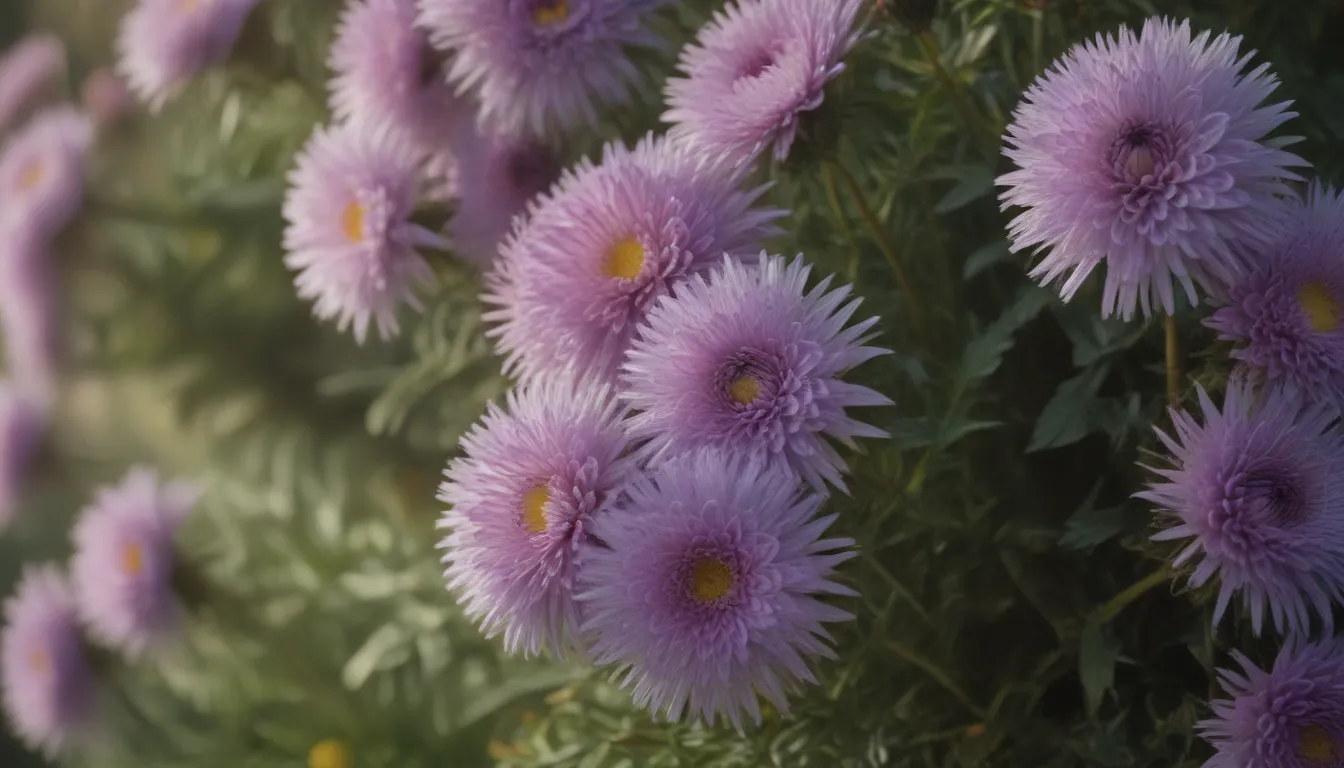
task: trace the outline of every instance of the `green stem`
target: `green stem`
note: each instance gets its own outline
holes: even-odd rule
[[[988,719],[988,713],[974,702],[955,682],[950,675],[929,659],[911,648],[895,640],[888,640],[886,644],[887,648],[909,663],[918,668],[930,677],[961,703],[979,720],[983,722]]]
[[[1184,376],[1177,327],[1173,316],[1167,315],[1164,322],[1165,334],[1166,385],[1168,404],[1174,408],[1180,404]]]
[[[889,237],[884,224],[880,220],[871,206],[854,176],[843,164],[836,163],[835,166],[859,209],[861,214],[889,265],[898,284],[910,305],[916,324],[922,326],[923,320],[923,308],[906,268]]]
[[[834,174],[830,164],[822,164],[821,171],[823,188],[829,205],[845,240],[850,248],[850,256],[848,268],[849,283],[857,283],[859,258],[860,253],[849,225],[848,219],[840,202]]]
[[[942,63],[940,48],[936,38],[930,29],[917,34],[917,39],[926,58],[933,69],[935,77],[948,92],[953,107],[964,127],[973,137],[990,136],[997,142],[997,131],[989,131],[985,129],[985,123],[967,100],[959,84]]]
[[[1126,607],[1154,588],[1168,581],[1172,574],[1169,566],[1164,565],[1116,595],[1096,610],[1095,614],[1098,620],[1103,623],[1108,622],[1114,618]]]

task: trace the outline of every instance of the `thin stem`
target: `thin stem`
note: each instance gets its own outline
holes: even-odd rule
[[[152,208],[148,208],[100,197],[88,197],[84,204],[85,209],[92,215],[157,226],[182,229],[212,229],[211,223],[191,213],[180,213]]]
[[[1165,347],[1166,385],[1168,404],[1172,407],[1176,407],[1180,402],[1184,375],[1179,345],[1179,339],[1176,323],[1173,316],[1167,315],[1165,319]]]
[[[983,130],[984,124],[978,114],[967,100],[959,84],[942,63],[940,48],[936,38],[931,30],[925,30],[917,35],[917,39],[926,58],[933,69],[935,77],[948,92],[953,106],[965,128],[972,136],[993,135],[997,140],[997,132]]]
[[[1164,565],[1119,593],[1097,609],[1095,614],[1098,620],[1104,623],[1111,620],[1120,613],[1123,609],[1154,588],[1168,581],[1171,576],[1170,566]]]
[[[906,268],[889,237],[885,227],[872,208],[857,181],[849,170],[843,164],[837,163],[835,165],[857,205],[861,214],[889,265],[898,284],[910,305],[917,324],[922,325],[923,308]]]
[[[850,248],[850,256],[848,268],[849,283],[857,283],[859,258],[860,253],[849,225],[848,219],[840,202],[834,174],[831,164],[822,164],[821,171],[823,188],[829,205],[845,240]]]
[[[983,722],[988,719],[988,713],[974,702],[953,680],[950,675],[933,662],[916,651],[895,640],[887,640],[886,647],[906,661],[924,672],[967,708],[976,718]]]

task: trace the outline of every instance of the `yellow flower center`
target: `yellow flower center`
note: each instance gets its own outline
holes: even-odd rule
[[[341,220],[342,228],[344,233],[350,242],[355,243],[361,242],[364,237],[364,220],[365,212],[363,207],[358,201],[352,201],[343,209]]]
[[[522,510],[522,519],[523,527],[530,533],[536,534],[545,531],[547,527],[547,523],[544,512],[544,508],[549,499],[550,494],[547,486],[541,485],[530,489],[523,495]]]
[[[536,0],[533,7],[532,18],[534,23],[539,26],[552,26],[564,22],[569,16],[569,8],[567,0]]]
[[[128,543],[123,547],[122,554],[122,569],[125,574],[131,576],[139,575],[144,567],[144,561],[142,549],[138,543]]]
[[[693,598],[702,603],[708,603],[721,599],[729,593],[734,585],[734,576],[728,564],[717,558],[707,557],[698,560],[692,565],[690,575],[690,587]]]
[[[349,748],[341,741],[334,739],[327,739],[314,745],[309,752],[308,764],[309,768],[352,768],[354,763]]]
[[[1153,153],[1147,146],[1139,146],[1131,149],[1125,161],[1125,170],[1132,178],[1139,179],[1152,173],[1156,165],[1156,161]]]
[[[1341,753],[1341,744],[1333,739],[1329,732],[1324,727],[1317,725],[1309,725],[1299,730],[1297,735],[1298,739],[1297,750],[1297,755],[1311,765],[1326,766],[1333,765]]]
[[[760,382],[753,377],[744,375],[739,377],[732,382],[729,387],[731,398],[739,405],[748,405],[755,401],[760,393]]]
[[[25,191],[33,189],[41,183],[45,177],[46,171],[44,164],[41,161],[35,160],[27,164],[20,173],[19,182],[20,189]]]
[[[1327,333],[1335,330],[1340,326],[1341,313],[1339,305],[1334,296],[1321,284],[1313,281],[1306,284],[1298,292],[1299,304],[1306,315],[1313,331],[1320,333]]]
[[[52,666],[50,657],[44,649],[38,648],[31,651],[29,655],[29,663],[31,668],[38,673],[45,673],[50,671]]]
[[[645,253],[642,245],[635,238],[623,238],[611,246],[607,253],[603,268],[606,276],[628,280],[636,278],[641,271],[644,261]]]

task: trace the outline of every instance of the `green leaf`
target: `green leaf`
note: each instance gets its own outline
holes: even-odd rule
[[[942,215],[955,211],[993,191],[994,185],[994,175],[990,169],[982,166],[967,166],[962,171],[956,184],[934,206],[934,213]]]
[[[1084,692],[1089,716],[1095,716],[1105,694],[1113,686],[1115,665],[1119,657],[1120,643],[1108,627],[1103,625],[1094,617],[1090,617],[1084,627],[1080,639],[1078,669]]]
[[[969,343],[964,349],[958,375],[958,382],[962,387],[972,381],[992,375],[1001,363],[1003,355],[1013,346],[1013,334],[1037,316],[1050,302],[1052,295],[1049,291],[1033,284],[1026,284],[1019,291],[1014,301],[999,318]]]
[[[1096,393],[1110,372],[1109,364],[1101,364],[1087,370],[1060,384],[1051,400],[1047,403],[1037,420],[1027,451],[1032,452],[1066,446],[1077,442],[1095,429],[1096,421],[1094,412],[1097,406]]]
[[[473,701],[466,707],[458,724],[458,728],[464,728],[490,715],[514,702],[536,694],[557,689],[584,679],[591,675],[591,670],[584,669],[548,667],[535,669],[492,687]]]
[[[988,268],[1011,255],[1008,246],[1008,241],[1004,239],[999,239],[978,248],[968,256],[963,266],[963,280],[970,280]]]
[[[1107,541],[1125,530],[1129,517],[1129,510],[1124,506],[1097,509],[1086,506],[1077,511],[1066,523],[1066,530],[1059,542],[1060,547],[1073,550],[1086,549]]]

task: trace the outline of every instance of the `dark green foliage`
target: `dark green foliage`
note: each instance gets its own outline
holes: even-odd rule
[[[1023,88],[1072,42],[1160,10],[1241,34],[1271,62],[1302,116],[1291,125],[1322,178],[1338,182],[1344,162],[1344,58],[1331,33],[1344,23],[1344,3],[1265,0],[887,0],[820,111],[806,119],[790,162],[770,171],[770,202],[794,211],[773,250],[807,255],[819,275],[838,273],[882,319],[878,344],[897,350],[853,374],[898,402],[864,415],[894,435],[850,454],[853,493],[827,502],[861,552],[842,575],[862,596],[844,604],[858,619],[836,629],[838,659],[819,664],[820,684],[746,734],[650,720],[601,671],[505,657],[461,618],[438,574],[433,488],[460,435],[507,385],[481,331],[478,274],[447,257],[435,264],[443,281],[397,342],[362,346],[309,318],[279,258],[281,179],[314,123],[325,120],[325,54],[338,2],[268,0],[250,23],[233,62],[202,77],[158,117],[142,116],[103,141],[85,215],[61,251],[76,361],[50,468],[36,482],[25,524],[4,543],[3,576],[13,576],[15,552],[63,553],[64,526],[92,487],[137,458],[210,480],[210,494],[185,535],[201,601],[183,656],[118,675],[120,755],[89,763],[101,766],[296,766],[319,739],[345,739],[365,766],[670,766],[968,768],[1196,767],[1209,752],[1192,733],[1228,647],[1267,651],[1229,621],[1214,637],[1204,594],[1174,593],[1161,569],[1169,552],[1147,543],[1152,511],[1129,496],[1141,486],[1140,451],[1156,446],[1149,426],[1166,420],[1161,323],[1101,321],[1095,279],[1068,307],[1024,278],[1029,256],[1008,253],[992,180],[1006,169],[998,138]],[[115,9],[74,14],[75,0],[32,2],[28,25],[56,28],[71,37],[77,75],[106,60]],[[1196,380],[1217,388],[1227,361],[1198,322],[1206,309],[1182,309],[1186,402]],[[658,93],[654,93],[564,149],[572,159],[617,136],[631,140],[657,126]],[[709,15],[710,3],[683,3],[660,22],[680,42]],[[648,61],[666,74],[671,54]],[[22,27],[0,15],[0,34]]]

